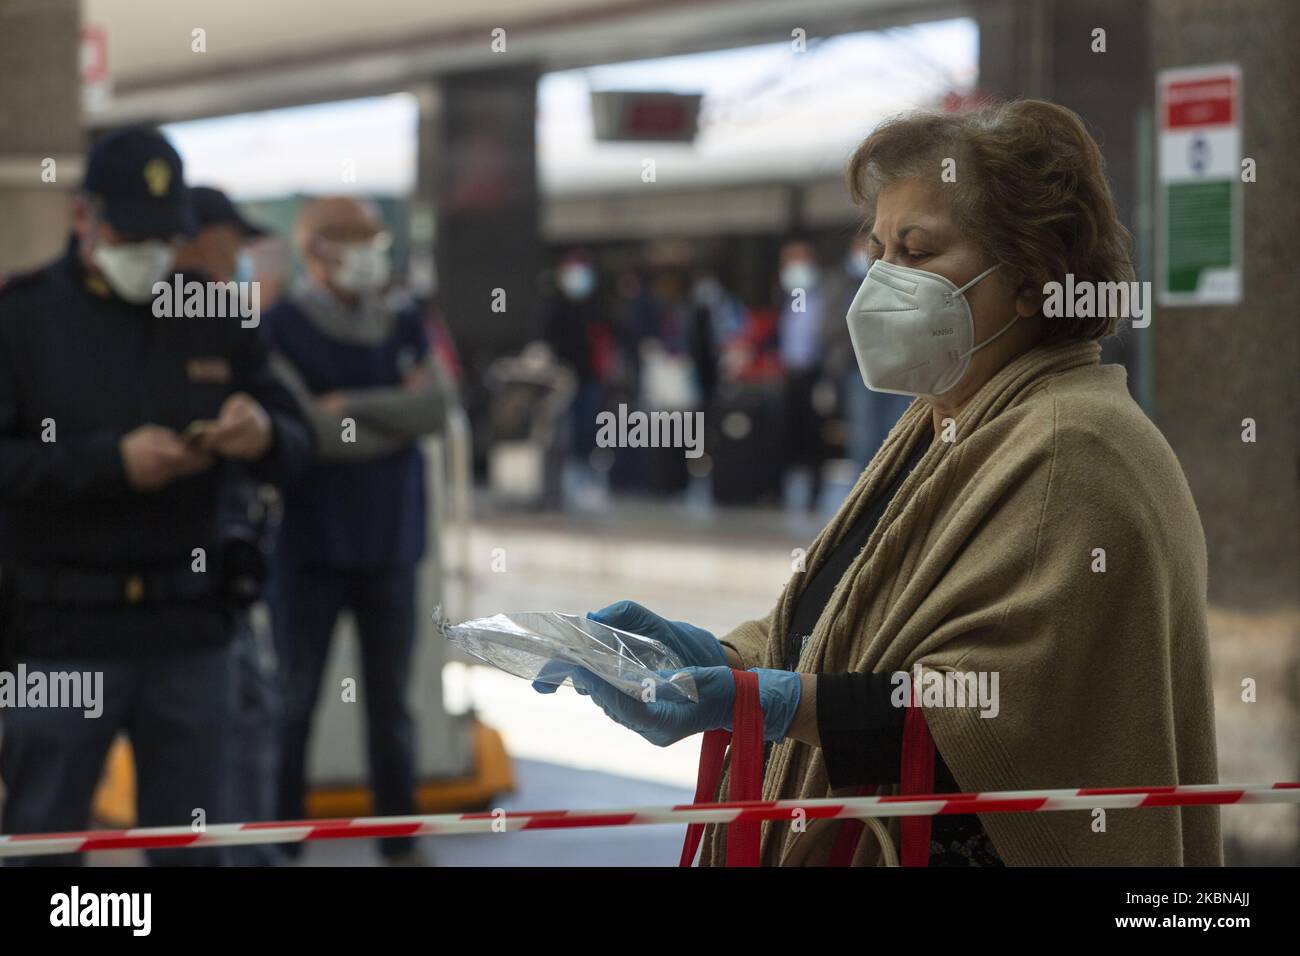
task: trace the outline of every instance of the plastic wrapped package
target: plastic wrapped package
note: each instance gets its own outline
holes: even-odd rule
[[[646,690],[652,686],[657,701],[698,701],[693,677],[680,672],[684,666],[678,657],[661,642],[576,615],[557,612],[503,613],[450,625],[439,608],[434,611],[435,626],[454,645],[478,659],[521,678],[556,684],[568,683],[571,668],[581,667],[636,699],[646,699]]]

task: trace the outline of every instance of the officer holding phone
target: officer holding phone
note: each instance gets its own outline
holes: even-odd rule
[[[232,626],[220,579],[217,513],[228,469],[215,467],[224,460],[241,463],[256,480],[277,482],[304,465],[312,447],[296,403],[270,373],[257,328],[244,328],[237,317],[192,316],[151,307],[173,278],[179,241],[194,230],[180,156],[156,130],[137,128],[111,134],[93,147],[74,212],[74,235],[61,259],[0,288],[0,557],[9,666],[24,665],[27,672],[102,674],[102,711],[96,718],[70,707],[7,709],[3,714],[0,773],[6,793],[0,832],[83,830],[108,748],[119,731],[129,733],[136,761],[139,825],[198,824],[226,819],[230,722],[233,716]],[[223,860],[217,850],[155,851],[155,862],[209,864]]]

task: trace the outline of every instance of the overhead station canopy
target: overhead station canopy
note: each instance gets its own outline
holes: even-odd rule
[[[83,0],[83,24],[104,31],[114,91],[126,98],[162,92],[167,85],[196,86],[222,79],[238,83],[256,77],[268,82],[268,92],[287,96],[295,81],[301,95],[324,85],[326,73],[334,72],[333,86],[364,86],[393,79],[422,52],[432,52],[449,65],[487,54],[491,28],[518,26],[523,33],[566,19],[595,17],[627,5],[625,0],[370,0],[228,0],[196,6],[171,0]],[[195,31],[201,29],[204,49],[197,51]]]
[[[627,191],[640,183],[628,177],[645,158],[655,161],[655,181],[664,189],[722,183],[805,181],[840,175],[853,148],[884,117],[911,108],[939,105],[946,96],[972,93],[978,73],[978,28],[972,19],[954,19],[880,31],[856,32],[810,43],[805,52],[797,52],[788,41],[549,73],[539,83],[538,138],[539,168],[544,194],[558,196]],[[623,93],[642,97],[648,89],[699,99],[696,135],[601,135],[600,97]]]
[[[225,0],[196,12],[191,5],[170,0],[83,0],[83,24],[92,38],[87,45],[104,95],[89,105],[87,120],[96,127],[135,121],[172,121],[399,91],[432,76],[452,71],[534,65],[543,71],[753,44],[791,35],[794,26],[812,37],[953,15],[952,0],[916,0],[902,9],[896,0],[801,0],[795,17],[788,0],[368,0]]]
[[[216,185],[242,201],[273,199],[295,194],[329,194],[339,192],[345,182],[348,190],[371,196],[404,197],[413,190],[416,178],[418,106],[411,94],[398,94],[250,113],[165,125],[164,130],[183,157],[189,182]]]

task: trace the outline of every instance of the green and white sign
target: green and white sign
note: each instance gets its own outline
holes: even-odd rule
[[[1158,142],[1157,297],[1161,305],[1240,304],[1242,284],[1242,187],[1240,71],[1235,63],[1164,71],[1157,75]]]

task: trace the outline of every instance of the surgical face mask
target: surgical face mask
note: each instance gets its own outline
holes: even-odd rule
[[[859,280],[863,279],[869,270],[871,262],[867,253],[864,249],[858,248],[849,252],[845,257],[844,266],[846,272],[851,276]]]
[[[974,323],[970,307],[963,293],[998,268],[990,267],[960,288],[941,275],[877,260],[870,268],[853,301],[846,317],[854,350],[864,382],[872,391],[911,395],[940,395],[952,388],[968,370],[971,354],[994,340],[1013,325],[1018,315],[983,343],[974,344]]]
[[[561,270],[559,277],[559,283],[562,290],[570,299],[577,300],[586,299],[595,289],[595,271],[588,266],[567,266]]]
[[[102,242],[97,243],[91,255],[92,260],[116,295],[127,302],[141,304],[151,301],[155,284],[168,278],[175,262],[175,250],[170,243],[160,240],[149,240],[141,242],[109,245]]]
[[[352,293],[363,293],[378,290],[387,283],[390,273],[390,265],[386,245],[378,242],[340,244],[340,264],[334,275],[334,280],[340,288]]]
[[[247,249],[241,249],[236,256],[233,280],[239,282],[250,282],[255,279],[256,271],[255,264],[252,256]]]
[[[805,261],[794,261],[782,267],[780,273],[780,282],[785,292],[791,293],[796,289],[808,290],[816,287],[818,280],[818,271],[812,263]]]

